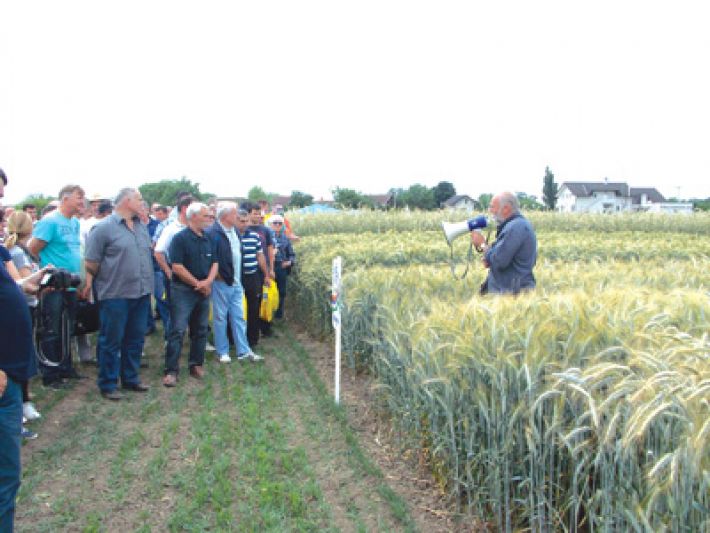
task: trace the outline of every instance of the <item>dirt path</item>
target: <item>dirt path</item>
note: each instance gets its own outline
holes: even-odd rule
[[[82,368],[88,379],[77,382],[69,391],[54,392],[36,386],[35,401],[44,418],[32,426],[41,436],[23,447],[23,484],[18,501],[16,521],[17,531],[286,531],[458,531],[469,530],[445,511],[445,504],[415,460],[404,460],[372,408],[368,382],[361,377],[344,373],[343,396],[347,409],[335,408],[325,384],[332,380],[329,348],[286,326],[278,327],[279,338],[265,340],[258,348],[266,357],[265,363],[220,365],[208,354],[206,379],[201,382],[183,375],[176,389],[162,388],[162,343],[159,336],[149,337],[146,352],[150,367],[142,371],[143,381],[152,387],[148,394],[129,394],[120,403],[101,399],[95,386],[96,368]]]

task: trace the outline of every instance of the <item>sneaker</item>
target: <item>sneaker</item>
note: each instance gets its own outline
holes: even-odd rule
[[[208,351],[212,352],[216,351],[216,349],[211,343],[207,342],[206,345],[206,351]]]
[[[238,362],[241,362],[249,360],[249,353],[245,353],[243,354],[238,354],[236,358]]]
[[[253,362],[263,361],[264,357],[257,354],[252,351],[245,355]]]
[[[23,439],[29,440],[33,440],[37,438],[38,434],[28,429],[23,426],[22,429],[21,435]]]
[[[230,363],[231,361],[231,357],[227,354],[223,354],[218,356],[220,364],[221,363]]]
[[[41,418],[41,415],[36,409],[32,402],[25,402],[23,405],[23,414],[25,418],[29,421],[34,420]]]

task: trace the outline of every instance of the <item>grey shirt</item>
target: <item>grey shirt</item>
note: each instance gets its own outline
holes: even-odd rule
[[[115,212],[94,226],[86,239],[85,260],[99,263],[99,271],[93,282],[99,301],[118,298],[123,299],[134,299],[153,292],[153,274],[151,242],[147,228],[136,216],[133,220],[133,231],[128,228],[124,219]]]

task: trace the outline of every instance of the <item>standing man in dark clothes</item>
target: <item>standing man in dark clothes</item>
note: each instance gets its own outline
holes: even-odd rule
[[[237,220],[237,228],[242,250],[242,284],[247,304],[247,340],[252,349],[258,344],[260,320],[259,316],[262,288],[263,284],[270,285],[272,279],[262,250],[261,240],[258,234],[248,229],[249,221],[249,215],[247,211],[239,210]]]
[[[483,235],[475,231],[471,232],[472,243],[484,254],[483,263],[489,270],[488,276],[481,288],[481,293],[517,294],[522,291],[534,289],[536,284],[532,270],[536,264],[537,250],[536,236],[531,224],[520,212],[517,197],[509,192],[503,192],[493,197],[489,210],[497,223],[496,240],[491,246],[487,244]]]
[[[188,363],[191,376],[200,379],[205,375],[203,367],[207,338],[211,287],[218,271],[218,266],[213,243],[203,232],[210,225],[209,210],[205,204],[195,201],[187,207],[186,215],[188,227],[177,233],[172,239],[169,249],[169,255],[172,266],[171,295],[171,325],[166,350],[165,373],[162,384],[167,387],[175,387],[179,371],[179,358],[185,331],[190,327],[190,350]]]
[[[250,224],[247,228],[259,236],[264,254],[268,270],[268,275],[270,279],[275,279],[275,269],[274,271],[276,253],[275,238],[273,231],[263,224],[263,216],[260,205],[257,203],[248,204],[249,220]],[[259,329],[262,335],[268,337],[272,335],[271,324],[259,318]],[[261,284],[264,285],[265,277],[261,279]]]
[[[36,292],[38,281],[44,272],[40,271],[22,280],[14,280],[4,265],[11,261],[11,256],[5,247],[0,246],[0,309],[2,316],[0,323],[0,531],[13,531],[14,524],[15,498],[20,485],[21,473],[21,463],[20,454],[23,406],[20,382],[29,380],[37,371],[33,361],[36,356],[32,336],[32,322],[29,309],[22,291]],[[7,183],[6,175],[0,168],[0,199],[4,194],[4,188]]]

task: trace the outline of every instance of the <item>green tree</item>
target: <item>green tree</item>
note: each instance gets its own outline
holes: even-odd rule
[[[313,196],[309,194],[299,191],[292,191],[291,198],[289,204],[290,207],[297,207],[302,208],[312,204],[313,202]]]
[[[693,205],[693,209],[700,211],[710,211],[710,197],[703,200],[701,199],[695,199],[689,200]]]
[[[34,204],[37,209],[38,217],[44,207],[50,202],[56,198],[40,193],[33,193],[24,198],[20,203],[15,206],[15,210],[21,210],[22,206],[26,204]]]
[[[164,180],[144,184],[138,187],[144,200],[150,204],[157,203],[168,206],[173,206],[176,202],[176,196],[178,192],[188,192],[199,201],[207,201],[215,195],[208,193],[202,193],[199,188],[199,183],[194,183],[183,176],[180,180]]]
[[[540,210],[544,209],[544,205],[540,203],[535,195],[529,195],[524,192],[517,192],[515,193],[519,203],[521,209],[526,210]]]
[[[441,206],[442,203],[456,194],[455,188],[453,184],[447,181],[441,181],[433,188],[434,200],[437,207]]]
[[[337,187],[332,193],[336,204],[344,208],[351,208],[355,209],[365,207],[373,208],[374,206],[371,200],[359,192],[352,189],[342,188]]]
[[[543,201],[548,210],[555,210],[556,203],[557,199],[558,187],[554,180],[554,174],[550,170],[548,165],[545,170],[543,189]]]
[[[492,200],[493,196],[493,194],[489,193],[483,193],[478,196],[478,201],[481,207],[481,209],[486,210],[488,209]]]
[[[397,200],[398,205],[406,205],[412,208],[416,208],[424,210],[431,210],[438,206],[435,200],[434,189],[431,189],[419,184],[414,184],[400,194]]]
[[[248,191],[247,196],[248,200],[252,202],[256,202],[260,200],[267,200],[270,204],[276,195],[276,193],[267,193],[264,189],[259,186],[254,186]]]

